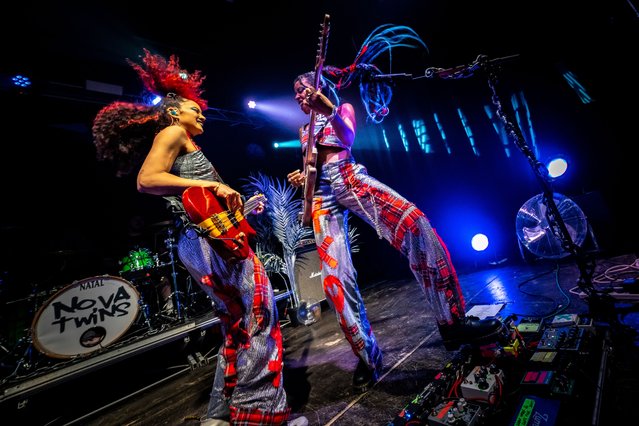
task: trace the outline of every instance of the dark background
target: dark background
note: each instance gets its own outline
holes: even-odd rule
[[[296,127],[306,121],[293,101],[292,82],[297,75],[313,68],[322,14],[332,15],[327,63],[342,67],[351,64],[365,37],[381,23],[411,26],[428,45],[428,53],[412,49],[394,49],[392,68],[383,54],[378,64],[385,73],[409,73],[418,78],[430,67],[446,68],[471,63],[480,53],[494,59],[517,55],[516,59],[502,63],[497,72],[501,102],[509,107],[511,96],[524,94],[541,160],[563,153],[572,162],[566,176],[553,183],[554,190],[574,199],[588,216],[602,251],[608,254],[631,252],[637,250],[635,153],[637,80],[636,69],[638,16],[633,1],[584,2],[440,1],[284,1],[252,2],[239,0],[177,3],[133,2],[56,3],[41,5],[11,4],[3,9],[0,106],[3,118],[2,169],[3,207],[0,214],[3,290],[14,294],[35,287],[59,286],[94,275],[117,273],[119,260],[135,247],[147,247],[155,253],[163,253],[167,216],[162,200],[135,192],[135,177],[115,178],[106,165],[96,162],[90,131],[92,119],[101,107],[114,100],[137,100],[143,88],[125,58],[136,59],[144,47],[166,56],[176,53],[183,67],[206,73],[205,92],[210,108],[204,135],[197,140],[227,182],[239,189],[249,174],[261,172],[279,179],[302,164],[299,149],[273,150],[271,142],[296,139]],[[381,125],[367,124],[356,86],[341,93],[358,111],[358,133],[353,154],[376,176],[423,209],[448,246],[458,269],[479,267],[505,258],[519,259],[514,220],[521,205],[542,190],[527,156],[510,141],[508,157],[483,110],[493,99],[486,75],[480,72],[467,79],[449,80],[416,79],[395,81],[389,115]],[[360,252],[354,256],[363,283],[410,274],[404,259],[358,220],[352,221],[360,233]],[[260,99],[282,99],[289,106],[295,126],[243,107],[250,96]],[[408,132],[409,151],[404,149],[396,126],[410,129],[412,119],[425,119],[436,152],[427,155],[420,151],[414,133]],[[564,71],[572,71],[595,101],[584,105],[562,77]],[[473,254],[468,245],[471,234],[481,231],[490,233],[492,245],[486,253]],[[124,94],[117,96],[85,90],[86,79],[121,86]],[[34,85],[28,90],[17,91],[7,80],[17,72],[31,76]],[[457,110],[464,110],[480,156],[472,153]],[[435,112],[444,126],[452,153],[446,153],[432,121]],[[220,120],[219,111],[237,113],[232,120]],[[390,147],[386,150],[381,131],[385,130]]]

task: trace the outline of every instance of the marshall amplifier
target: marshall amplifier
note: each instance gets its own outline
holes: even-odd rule
[[[325,300],[321,278],[320,265],[320,261],[314,239],[303,239],[295,250],[296,258],[294,268],[295,291],[300,303],[307,301],[320,302]]]

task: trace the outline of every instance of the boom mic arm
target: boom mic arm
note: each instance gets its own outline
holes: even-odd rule
[[[519,56],[518,54],[500,58],[489,60],[486,55],[481,54],[470,64],[457,66],[450,68],[438,68],[434,67],[428,68],[425,71],[424,77],[431,79],[458,79],[467,78],[473,76],[475,72],[485,66],[491,66],[515,59]]]

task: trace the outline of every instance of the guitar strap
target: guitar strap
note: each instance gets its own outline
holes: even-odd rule
[[[189,239],[193,239],[206,234],[204,230],[191,221],[188,216],[181,201],[181,196],[173,196],[171,197],[164,197],[167,202],[167,208],[172,216],[174,221],[175,229],[179,232],[185,234]]]

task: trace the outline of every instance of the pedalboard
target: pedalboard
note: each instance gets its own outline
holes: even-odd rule
[[[437,411],[434,407],[439,407],[451,387],[458,377],[461,377],[466,368],[470,363],[472,355],[472,348],[468,345],[462,345],[457,353],[445,366],[441,371],[437,373],[433,381],[427,384],[423,391],[419,394],[397,414],[393,420],[386,425],[389,426],[424,425],[432,414]],[[461,425],[464,423],[457,423]]]

